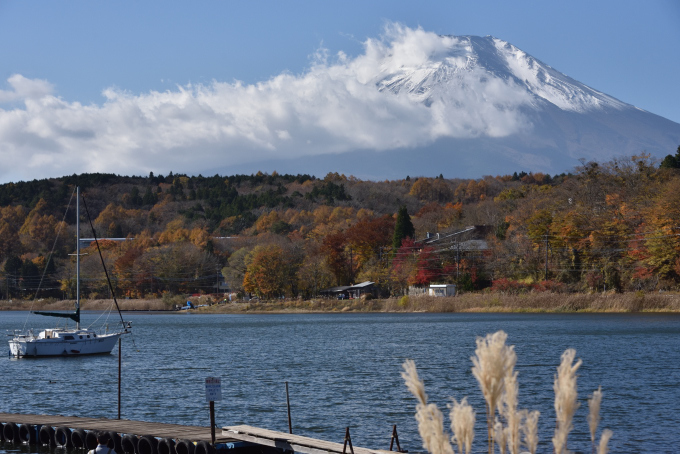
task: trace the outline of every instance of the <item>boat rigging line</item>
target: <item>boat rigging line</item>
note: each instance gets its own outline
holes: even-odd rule
[[[92,233],[102,265],[107,281],[111,294],[120,317],[122,328],[124,330],[129,327],[129,321],[127,325],[122,316],[112,284],[109,275],[107,268],[105,264],[98,240],[98,238],[88,209],[84,193],[81,196],[90,227],[91,227]],[[134,348],[137,349],[136,345],[134,341],[134,337],[131,338]]]

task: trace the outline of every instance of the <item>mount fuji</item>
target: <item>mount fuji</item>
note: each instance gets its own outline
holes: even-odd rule
[[[377,58],[358,78],[362,84],[372,86],[381,94],[421,105],[428,109],[433,120],[429,132],[431,140],[416,145],[395,143],[380,150],[368,147],[332,154],[315,155],[289,160],[271,160],[267,166],[279,171],[298,173],[300,169],[319,175],[335,171],[368,179],[399,178],[422,175],[429,176],[444,174],[447,178],[505,174],[521,170],[554,174],[571,171],[582,160],[599,161],[646,152],[659,159],[675,152],[680,144],[680,124],[628,104],[571,78],[505,41],[489,36],[438,36],[439,42],[431,46],[425,56],[403,57],[407,52],[394,45]],[[393,58],[398,51],[403,58]]]

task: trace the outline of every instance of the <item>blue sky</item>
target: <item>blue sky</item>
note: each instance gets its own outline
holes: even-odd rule
[[[70,1],[0,1],[0,112],[21,115],[30,109],[24,100],[49,94],[65,104],[59,108],[73,111],[82,108],[82,128],[68,124],[69,138],[60,138],[61,147],[72,149],[75,136],[93,134],[87,114],[115,98],[120,106],[141,95],[150,103],[158,102],[147,95],[153,92],[176,92],[219,82],[229,84],[227,91],[239,80],[247,87],[286,74],[296,76],[306,73],[323,47],[332,58],[342,51],[352,59],[364,53],[366,39],[379,39],[391,23],[444,35],[491,35],[509,42],[574,79],[621,100],[680,123],[680,2],[671,0],[631,1],[422,1],[302,1],[114,2]],[[42,153],[20,169],[10,172],[1,170],[27,150],[22,145],[26,139],[7,133],[1,137],[13,146],[0,145],[0,176],[0,182],[86,171],[133,172],[130,168],[116,166],[114,161],[101,165],[115,148],[99,145],[100,152],[83,160],[82,165],[63,166],[55,163],[61,158]],[[50,145],[42,129],[31,149]],[[164,147],[147,145],[157,163]],[[26,121],[46,121],[37,115]],[[152,165],[137,163],[141,171]],[[57,120],[49,128],[53,134]]]

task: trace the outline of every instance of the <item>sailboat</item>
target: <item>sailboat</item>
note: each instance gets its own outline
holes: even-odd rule
[[[130,332],[130,323],[124,321],[118,308],[122,326],[117,331],[101,333],[89,328],[81,328],[80,323],[80,208],[79,200],[81,189],[77,188],[76,215],[76,294],[75,311],[71,313],[34,311],[33,314],[71,319],[76,323],[75,328],[57,328],[41,330],[36,336],[32,329],[27,332],[15,331],[9,343],[10,351],[10,356],[19,358],[24,357],[79,356],[105,354],[110,354],[120,336]]]

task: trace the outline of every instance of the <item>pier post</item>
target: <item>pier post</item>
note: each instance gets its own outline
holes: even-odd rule
[[[289,433],[291,434],[293,433],[292,428],[291,414],[289,396],[288,383],[286,380],[285,385],[286,393],[287,407],[288,419]]]
[[[122,340],[119,336],[118,343],[118,399],[118,410],[117,419],[120,420],[121,418],[121,379],[122,373],[121,375],[122,365]]]
[[[210,416],[211,432],[211,436],[212,444],[214,447],[215,443],[215,418],[214,405],[214,401],[209,401],[210,407]]]
[[[350,454],[354,454],[353,446],[352,444],[349,427],[347,427],[345,436],[344,441],[343,450],[343,454],[347,454],[346,449],[349,443]]]

